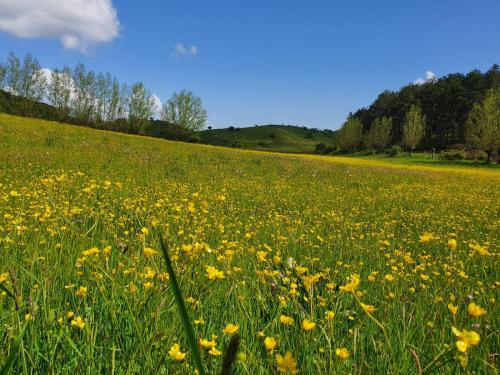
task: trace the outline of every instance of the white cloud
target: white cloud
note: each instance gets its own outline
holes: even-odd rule
[[[420,85],[424,84],[428,82],[433,82],[437,80],[437,76],[431,71],[429,70],[425,72],[425,79],[423,78],[417,78],[413,83],[416,85]]]
[[[192,45],[189,47],[185,46],[181,43],[177,43],[174,48],[174,52],[171,54],[174,56],[193,56],[197,55],[198,51],[198,47],[194,45]]]
[[[89,46],[111,41],[118,36],[120,27],[116,11],[110,0],[0,0],[0,29],[21,38],[58,38],[66,49],[76,49],[85,52]]]
[[[431,71],[429,70],[430,71],[426,71],[425,76],[426,76],[426,80],[428,81],[435,80],[437,78],[435,74]]]

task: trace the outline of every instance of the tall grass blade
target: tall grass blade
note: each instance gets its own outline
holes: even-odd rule
[[[0,285],[0,289],[4,291],[7,295],[15,300],[16,299],[12,292],[5,287],[1,282]]]
[[[231,374],[231,370],[236,358],[236,354],[237,354],[240,342],[240,338],[238,334],[235,334],[231,339],[224,356],[223,367],[222,365],[221,375],[227,375]]]
[[[175,300],[187,339],[190,348],[195,362],[195,365],[200,375],[204,375],[205,373],[202,363],[197,343],[192,326],[190,322],[186,307],[179,287],[177,281],[171,262],[166,245],[165,245],[162,237],[160,235],[160,246],[164,257],[167,270],[170,280]]]
[[[23,337],[28,326],[28,323],[26,323],[19,334],[14,343],[12,347],[11,353],[6,362],[3,366],[0,371],[0,375],[5,375],[10,374],[11,369],[15,362],[18,356],[19,349],[21,345],[21,341]]]

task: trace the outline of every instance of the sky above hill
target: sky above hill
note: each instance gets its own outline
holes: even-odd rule
[[[385,89],[395,90],[404,85],[455,72],[467,72],[473,69],[486,70],[495,63],[500,63],[500,0],[428,0],[412,1],[390,0],[306,0],[262,0],[246,1],[224,0],[203,1],[51,0],[0,0],[0,59],[4,60],[10,50],[22,57],[27,52],[34,54],[45,68],[53,68],[82,62],[92,70],[112,73],[121,81],[130,83],[141,81],[164,102],[176,90],[189,89],[202,98],[209,113],[209,126],[218,127],[281,123],[333,129],[340,127],[349,112],[368,105]]]

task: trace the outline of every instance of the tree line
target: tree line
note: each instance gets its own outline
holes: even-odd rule
[[[349,115],[339,132],[339,147],[348,152],[367,150],[381,152],[391,145],[402,145],[410,154],[414,149],[427,150],[440,150],[469,145],[485,152],[488,162],[492,154],[500,150],[500,70],[497,64],[484,73],[475,70],[465,75],[460,73],[452,74],[420,84],[409,84],[397,92],[385,91],[367,108],[363,108]]]
[[[0,62],[0,88],[3,92],[0,96],[0,110],[14,114],[44,118],[110,130],[136,134],[154,135],[160,131],[163,135],[167,132],[175,138],[185,138],[190,136],[193,132],[204,128],[207,118],[207,112],[204,108],[201,99],[189,91],[184,90],[174,93],[170,99],[157,108],[154,97],[142,82],[137,82],[130,85],[120,81],[109,73],[93,72],[80,63],[73,68],[66,66],[51,70],[43,69],[37,59],[28,52],[22,60],[11,52],[4,62]],[[154,121],[153,117],[159,113],[160,121]],[[44,103],[53,107],[48,108]]]

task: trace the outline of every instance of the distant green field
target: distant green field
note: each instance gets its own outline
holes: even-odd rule
[[[244,128],[204,130],[198,133],[202,143],[213,145],[258,150],[274,151],[300,153],[310,153],[314,152],[316,146],[320,143],[331,146],[335,144],[336,133],[332,131],[322,131],[294,126],[280,125],[267,125]]]
[[[414,153],[412,156],[402,155],[395,157],[389,157],[385,155],[360,155],[355,154],[345,155],[346,158],[351,158],[371,160],[398,165],[416,165],[436,167],[464,167],[496,169],[500,169],[500,164],[493,160],[490,164],[486,164],[483,160],[441,160],[438,153],[432,159],[429,154],[419,153]]]

